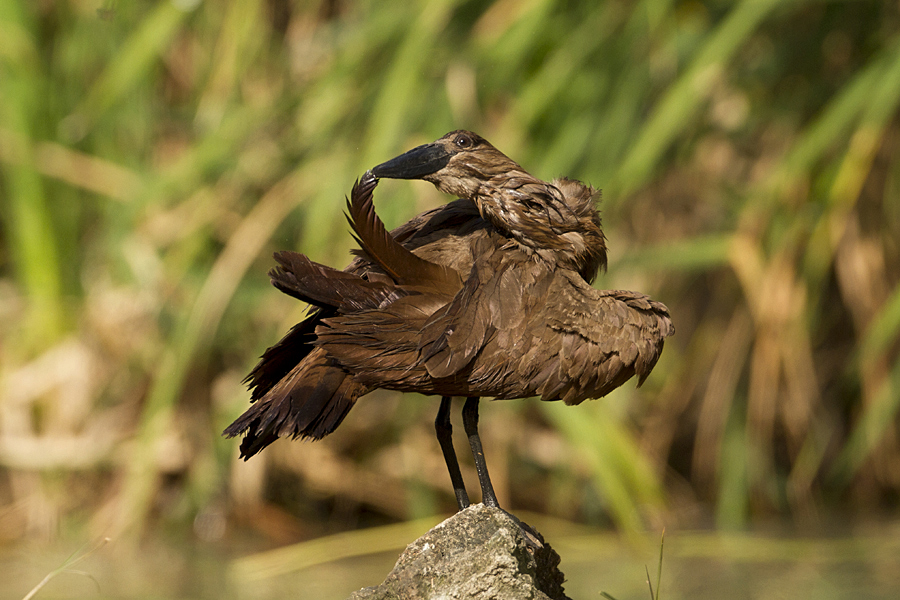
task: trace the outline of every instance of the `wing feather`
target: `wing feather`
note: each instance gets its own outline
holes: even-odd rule
[[[359,310],[375,307],[387,300],[397,297],[398,293],[394,286],[377,281],[369,281],[356,274],[331,268],[314,262],[304,255],[289,251],[282,251],[273,254],[279,266],[270,270],[269,274],[272,284],[281,291],[300,300],[322,307],[332,307],[344,310]]]
[[[363,251],[399,284],[429,288],[446,293],[454,293],[461,285],[460,277],[454,270],[422,259],[394,239],[375,212],[371,194],[379,181],[368,171],[361,179],[356,182],[347,201],[347,218],[354,232],[354,237]]]

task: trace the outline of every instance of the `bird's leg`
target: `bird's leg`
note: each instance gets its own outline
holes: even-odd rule
[[[449,473],[456,497],[459,510],[465,509],[470,503],[452,442],[452,427],[450,419],[451,397],[445,396],[441,398],[441,404],[435,422],[435,428],[437,436]]]
[[[475,465],[482,491],[482,502],[487,506],[500,508],[490,480],[485,459],[482,444],[478,432],[478,409],[480,397],[468,397],[465,403],[462,414],[464,427],[473,453]]]

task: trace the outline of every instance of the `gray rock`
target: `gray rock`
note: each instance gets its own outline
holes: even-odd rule
[[[478,504],[469,507],[439,524],[406,548],[392,571],[381,585],[362,589],[351,595],[348,600],[423,600],[427,599],[442,600],[486,599],[499,600],[569,600],[563,590],[564,575],[558,568],[560,559],[538,532],[503,510]]]

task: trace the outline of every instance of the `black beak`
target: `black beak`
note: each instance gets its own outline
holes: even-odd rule
[[[418,179],[438,171],[447,165],[452,155],[441,145],[432,143],[419,146],[407,152],[373,168],[372,173],[378,178],[411,179]]]

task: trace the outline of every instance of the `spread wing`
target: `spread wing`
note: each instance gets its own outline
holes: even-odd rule
[[[667,308],[642,294],[625,291],[600,291],[589,286],[579,274],[565,269],[553,270],[537,261],[520,261],[514,259],[508,264],[501,260],[499,267],[487,260],[484,271],[475,270],[463,290],[444,311],[437,313],[422,329],[419,358],[433,378],[466,375],[465,393],[503,398],[539,396],[544,400],[562,400],[569,404],[604,396],[636,375],[639,386],[654,367],[662,351],[664,340],[674,332]],[[503,258],[511,258],[507,250]]]
[[[476,246],[473,252],[479,257],[463,288],[444,309],[435,313],[424,326],[419,341],[420,360],[425,366],[431,376],[436,378],[449,377],[465,368],[494,338],[500,336],[493,345],[505,348],[512,347],[518,334],[529,317],[534,315],[543,303],[551,278],[547,276],[547,268],[538,262],[529,261],[522,251],[515,248],[499,248],[495,240],[493,246],[487,241]]]
[[[452,300],[429,315],[427,310],[417,312],[410,296],[386,308],[328,319],[316,331],[318,345],[356,375],[355,379],[367,385],[424,393],[519,398],[533,396],[576,404],[588,398],[600,398],[636,375],[640,384],[656,364],[662,350],[664,339],[674,332],[666,307],[642,294],[623,291],[599,291],[589,286],[578,273],[564,270],[553,271],[539,263],[507,263],[488,260],[478,263],[462,289]]]
[[[662,351],[665,338],[673,334],[674,330],[666,307],[642,294],[628,291],[601,291],[590,287],[570,273],[562,273],[551,286],[545,313],[547,317],[539,336],[545,341],[546,359],[538,372],[528,359],[519,362],[519,377],[533,377],[536,392],[544,399],[562,399],[568,404],[576,404],[587,398],[603,397],[635,375],[639,386],[654,367]]]

